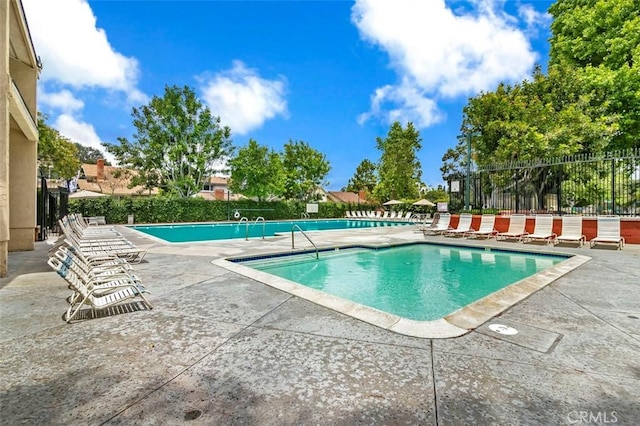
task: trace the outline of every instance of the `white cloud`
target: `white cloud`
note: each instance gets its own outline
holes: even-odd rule
[[[50,93],[46,92],[43,87],[39,87],[38,92],[38,98],[40,103],[68,114],[84,109],[84,102],[76,97],[68,90],[61,90],[60,92]]]
[[[389,124],[397,121],[404,123],[410,121],[414,123],[416,127],[421,128],[427,127],[444,119],[444,115],[438,110],[436,102],[429,98],[414,85],[406,83],[396,86],[388,85],[377,89],[371,99],[371,109],[369,112],[362,114],[358,117],[358,122],[362,124],[372,117],[384,117]]]
[[[59,131],[61,135],[65,136],[73,142],[81,143],[79,144],[97,149],[105,153],[105,159],[109,160],[112,164],[116,164],[114,156],[106,152],[104,146],[102,145],[102,141],[91,124],[80,121],[68,114],[60,114],[54,122],[53,127]]]
[[[529,75],[537,57],[524,33],[517,25],[517,20],[498,8],[505,2],[495,1],[475,1],[471,5],[477,9],[469,11],[449,9],[443,0],[400,0],[391,2],[387,0],[357,0],[352,9],[352,20],[360,32],[362,38],[382,48],[389,56],[391,65],[397,73],[400,85],[381,87],[373,97],[371,111],[359,119],[377,116],[391,121],[394,116],[418,117],[416,124],[429,125],[441,120],[442,116],[437,107],[436,100],[474,94],[482,90],[493,89],[500,81],[520,81]],[[384,103],[397,105],[395,109],[388,110],[380,108]]]
[[[521,19],[526,23],[528,33],[533,35],[537,35],[538,30],[542,27],[546,26],[552,21],[552,17],[549,13],[543,12],[538,12],[532,5],[528,4],[524,4],[519,6],[518,10],[518,14]]]
[[[241,61],[234,61],[231,69],[216,74],[212,77],[204,79],[201,89],[205,101],[214,115],[220,116],[222,124],[230,127],[234,134],[243,135],[261,126],[267,120],[279,116],[287,117],[287,103],[285,97],[286,81],[282,78],[275,80],[269,80],[262,78],[255,70],[247,68]]]
[[[41,77],[45,82],[52,81],[76,88],[100,88],[125,92],[130,102],[145,102],[146,96],[136,87],[139,75],[138,63],[135,58],[125,56],[117,51],[110,45],[105,31],[96,26],[96,18],[87,0],[22,0],[25,10],[30,30],[38,55],[42,58],[43,68]]]

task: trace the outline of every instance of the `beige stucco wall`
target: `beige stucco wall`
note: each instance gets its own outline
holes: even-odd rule
[[[5,1],[0,1],[0,277],[7,275],[7,257],[9,234],[9,124],[9,85],[10,81],[9,72],[9,2]]]
[[[0,276],[6,276],[7,272],[8,251],[33,250],[36,220],[36,203],[37,133],[35,125],[37,106],[36,99],[38,66],[20,0],[0,0]]]
[[[34,250],[34,241],[36,221],[36,182],[37,144],[33,141],[29,141],[24,134],[16,129],[11,129],[10,133],[9,172],[9,182],[10,238],[8,251]]]

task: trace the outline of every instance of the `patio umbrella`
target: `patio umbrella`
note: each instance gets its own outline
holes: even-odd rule
[[[105,197],[109,196],[109,195],[92,191],[86,190],[79,190],[69,195],[69,198],[90,198]]]
[[[436,204],[426,199],[422,199],[412,204],[415,206],[428,206],[432,207]]]
[[[393,199],[388,201],[384,203],[383,204],[383,205],[388,206],[401,204],[405,204],[403,202]]]

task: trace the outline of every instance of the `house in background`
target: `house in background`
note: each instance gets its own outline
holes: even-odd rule
[[[246,199],[246,197],[241,194],[236,194],[229,191],[228,184],[229,178],[226,177],[212,176],[203,186],[202,190],[196,194],[196,196],[209,200],[228,201],[236,201],[242,199]]]
[[[369,204],[371,200],[367,200],[364,191],[360,191],[359,193],[352,192],[334,191],[329,191],[327,194],[328,201],[339,203],[351,204],[352,205]]]
[[[157,195],[160,191],[156,188],[149,190],[139,186],[128,188],[131,178],[125,174],[119,176],[117,172],[122,170],[117,167],[105,165],[104,159],[99,159],[96,164],[82,164],[77,183],[78,190],[86,190],[116,196],[142,196]]]
[[[21,0],[1,0],[0,5],[0,172],[0,278],[7,275],[8,251],[33,250],[35,246],[37,177],[37,147],[38,141],[36,93],[38,76],[41,68],[31,37]]]

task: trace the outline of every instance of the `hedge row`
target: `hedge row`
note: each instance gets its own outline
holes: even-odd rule
[[[179,199],[158,197],[142,198],[123,198],[101,197],[69,200],[69,213],[82,213],[85,217],[96,216],[105,216],[107,223],[127,223],[129,215],[133,214],[136,223],[163,223],[200,222],[238,220],[235,214],[236,210],[240,216],[253,220],[260,216],[268,220],[300,219],[306,210],[306,203],[285,201],[259,202],[250,200],[232,201],[211,201],[198,198]],[[345,217],[345,210],[355,208],[347,204],[331,203],[318,203],[318,214],[312,214],[311,217],[328,218]],[[368,207],[360,205],[360,209]]]

